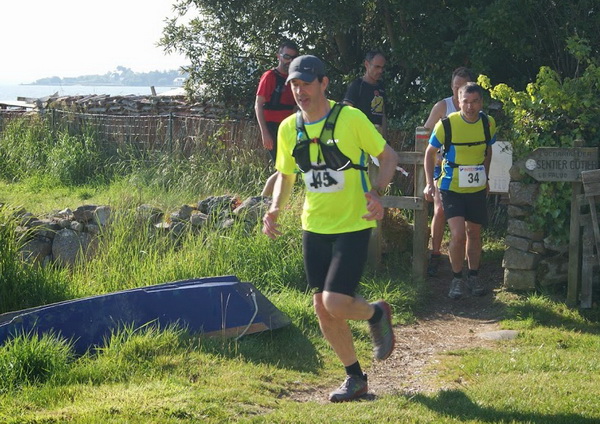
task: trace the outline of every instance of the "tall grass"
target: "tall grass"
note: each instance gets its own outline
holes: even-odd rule
[[[71,344],[58,336],[50,333],[39,335],[31,331],[30,333],[18,333],[13,338],[8,340],[0,350],[0,392],[19,390],[24,386],[43,383],[51,379],[58,380],[65,377],[74,358]]]
[[[111,168],[106,166],[110,157],[105,145],[99,142],[92,132],[87,132],[80,134],[71,134],[65,130],[54,132],[50,131],[47,120],[42,117],[31,117],[27,119],[19,119],[11,120],[0,135],[0,158],[3,164],[0,175],[3,179],[11,181],[18,181],[35,176],[42,176],[52,179],[55,183],[67,185],[75,185],[103,178],[110,177]]]
[[[46,127],[42,119],[37,117],[29,119],[19,119],[11,120],[0,135],[0,162],[2,165],[0,168],[0,176],[4,179],[11,181],[19,180],[28,175],[39,172],[43,169],[47,159],[48,146],[53,145],[53,140],[51,132]]]
[[[171,281],[217,275],[237,275],[240,279],[253,282],[267,290],[277,290],[290,287],[301,289],[305,287],[301,254],[299,229],[292,223],[297,217],[291,214],[283,220],[282,224],[289,227],[289,233],[273,242],[260,232],[261,226],[259,221],[251,227],[242,221],[227,229],[222,229],[210,222],[200,230],[195,230],[188,226],[182,234],[176,235],[154,228],[131,212],[116,213],[110,225],[100,235],[97,253],[92,260],[76,266],[69,277],[71,287],[81,296],[126,289]]]

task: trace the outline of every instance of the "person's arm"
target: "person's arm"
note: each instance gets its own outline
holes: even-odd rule
[[[278,229],[279,225],[277,221],[280,212],[288,201],[290,197],[296,177],[296,174],[285,174],[278,172],[273,192],[273,199],[269,209],[263,218],[263,227],[262,232],[273,239],[282,234]]]
[[[425,152],[424,161],[424,168],[426,180],[426,185],[423,192],[424,196],[427,201],[432,202],[435,192],[434,170],[438,148],[434,147],[433,145],[429,144]]]
[[[356,86],[355,82],[352,82],[348,87],[343,99],[343,103],[347,105],[355,107],[357,103],[358,92],[355,88]]]
[[[266,101],[265,97],[257,94],[255,101],[255,112],[258,124],[261,132],[262,142],[264,147],[269,150],[272,150],[274,145],[272,137],[268,129],[264,115],[264,105]]]
[[[386,144],[383,151],[377,157],[379,164],[379,171],[376,179],[373,183],[372,189],[365,194],[367,201],[367,207],[368,213],[362,217],[367,220],[383,219],[383,206],[380,198],[384,191],[391,181],[394,175],[398,161],[398,154],[387,144]]]
[[[428,117],[424,125],[425,128],[432,130],[435,126],[438,121],[446,116],[446,105],[444,99],[436,103],[432,108]]]

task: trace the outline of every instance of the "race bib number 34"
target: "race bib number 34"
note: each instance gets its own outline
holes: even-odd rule
[[[473,165],[469,166],[458,166],[459,176],[459,187],[463,188],[472,187],[480,187],[485,186],[487,182],[487,178],[485,169],[484,165]]]
[[[341,191],[344,187],[344,171],[335,171],[330,169],[320,170],[313,170],[303,174],[306,187],[308,191],[322,193],[327,193]]]

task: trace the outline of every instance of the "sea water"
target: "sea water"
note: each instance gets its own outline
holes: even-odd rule
[[[38,99],[56,94],[60,96],[93,95],[107,95],[114,96],[137,95],[152,95],[152,89],[148,86],[110,86],[96,85],[92,86],[82,85],[31,85],[9,84],[0,84],[0,101],[16,101],[18,97]],[[156,95],[177,88],[176,87],[155,87]]]

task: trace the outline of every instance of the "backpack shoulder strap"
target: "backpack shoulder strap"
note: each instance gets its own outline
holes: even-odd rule
[[[482,122],[486,145],[490,145],[489,144],[491,140],[490,128],[488,116],[484,113],[482,112],[480,116],[481,116],[481,120]]]
[[[452,130],[450,121],[448,117],[446,117],[442,119],[442,123],[444,130],[445,135],[444,142],[444,150],[443,154],[445,155],[449,150],[452,143]]]
[[[305,128],[301,110],[297,110],[296,113],[296,125],[297,141],[300,141],[301,137],[303,139],[307,139],[308,136],[307,136]]]
[[[341,103],[335,103],[330,112],[327,118],[321,133],[321,141],[325,142],[330,139],[333,139],[334,131],[337,119],[341,111],[345,104]]]

